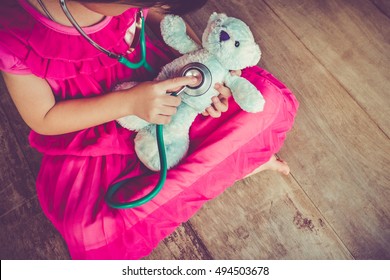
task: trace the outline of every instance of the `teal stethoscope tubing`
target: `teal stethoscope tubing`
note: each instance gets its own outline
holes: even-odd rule
[[[128,202],[121,202],[114,200],[114,196],[118,190],[125,186],[129,179],[122,180],[110,186],[105,195],[105,201],[110,207],[118,209],[124,209],[138,207],[152,200],[161,190],[165,183],[167,174],[167,159],[163,135],[163,125],[156,125],[156,134],[160,160],[160,175],[159,180],[153,190],[146,195],[136,200]],[[141,8],[139,11],[141,18],[140,44],[141,50],[141,60],[135,63],[131,62],[121,55],[112,52],[104,48],[91,39],[78,24],[71,14],[64,0],[59,0],[62,9],[66,16],[79,33],[92,45],[99,50],[106,54],[110,57],[116,59],[125,66],[131,69],[137,69],[143,67],[150,72],[154,72],[153,68],[146,62],[146,51],[145,28],[143,12]]]
[[[129,202],[118,202],[113,199],[114,194],[124,185],[127,183],[127,180],[123,180],[111,186],[108,190],[105,198],[108,205],[113,208],[122,209],[132,208],[140,206],[148,202],[154,198],[161,190],[165,183],[167,174],[167,166],[166,153],[163,136],[163,125],[156,125],[157,142],[159,151],[160,161],[160,165],[161,167],[159,180],[154,188],[151,192],[144,196],[136,200]]]

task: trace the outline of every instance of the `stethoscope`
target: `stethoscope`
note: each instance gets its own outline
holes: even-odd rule
[[[70,12],[65,1],[66,0],[59,0],[62,9],[64,13],[75,29],[93,46],[100,51],[104,53],[111,58],[118,60],[119,62],[132,69],[137,69],[143,67],[149,71],[154,72],[153,68],[147,63],[146,58],[146,51],[145,30],[144,17],[142,9],[139,9],[137,17],[136,26],[136,32],[140,32],[139,36],[140,36],[141,55],[141,59],[136,63],[131,62],[123,56],[119,54],[114,53],[106,49],[100,45],[88,36],[74,18]]]
[[[128,202],[120,202],[115,200],[114,197],[118,190],[125,186],[132,179],[126,179],[118,182],[109,187],[105,196],[105,201],[110,207],[118,209],[124,209],[138,207],[152,200],[161,190],[165,183],[167,175],[167,158],[163,136],[163,125],[156,125],[156,131],[157,141],[160,159],[160,167],[161,167],[159,179],[156,185],[152,191],[139,199]],[[68,8],[65,0],[59,0],[61,8],[68,19],[75,29],[93,46],[100,51],[104,53],[109,57],[117,60],[130,69],[137,69],[143,67],[150,72],[154,73],[154,70],[148,63],[146,59],[146,48],[145,29],[143,10],[140,8],[137,15],[135,36],[139,34],[139,42],[141,50],[141,59],[137,62],[131,62],[123,56],[112,52],[104,48],[88,36],[73,17]],[[194,62],[196,63],[190,63],[183,67],[180,73],[183,76],[193,76],[197,77],[198,83],[192,86],[185,86],[178,91],[170,94],[176,96],[184,92],[186,94],[190,96],[200,96],[207,92],[212,83],[212,78],[210,70],[203,64]]]

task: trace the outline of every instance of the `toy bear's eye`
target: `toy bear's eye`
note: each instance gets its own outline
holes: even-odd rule
[[[240,42],[239,41],[235,41],[235,47],[239,47],[240,46]]]

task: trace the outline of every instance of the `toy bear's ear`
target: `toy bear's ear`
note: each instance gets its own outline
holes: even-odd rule
[[[218,21],[218,20],[222,21],[222,20],[227,18],[227,15],[223,13],[219,13],[213,12],[210,17],[208,21],[208,23]]]

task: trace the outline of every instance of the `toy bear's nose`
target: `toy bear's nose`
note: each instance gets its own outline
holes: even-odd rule
[[[220,33],[220,42],[229,40],[230,38],[229,34],[226,32],[222,30]]]

